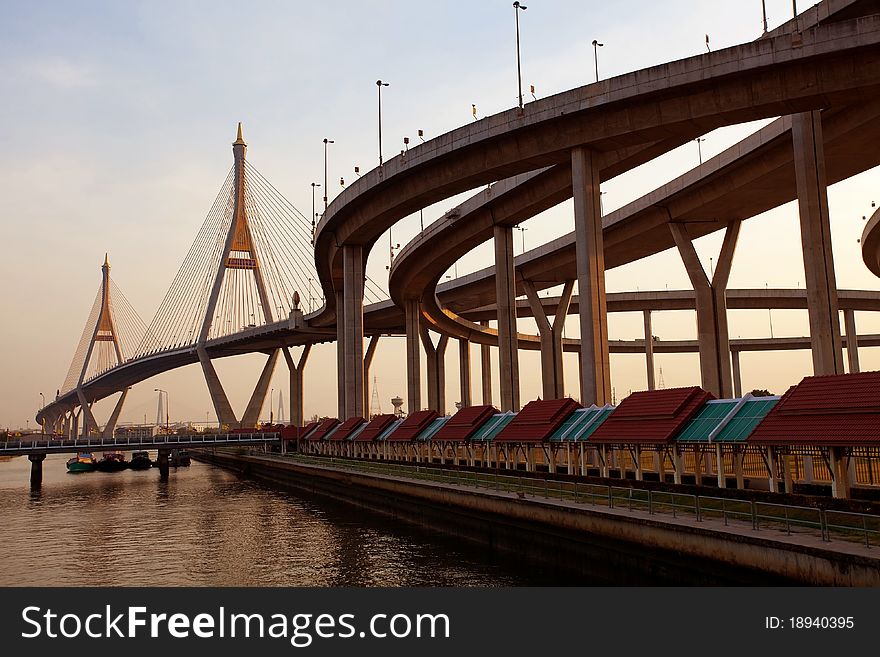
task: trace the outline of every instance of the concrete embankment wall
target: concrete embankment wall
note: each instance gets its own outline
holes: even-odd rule
[[[522,499],[514,494],[362,473],[338,468],[307,465],[273,457],[200,453],[197,458],[262,480],[339,500],[359,507],[445,532],[508,554],[522,561],[615,584],[733,585],[740,584],[810,584],[834,586],[880,586],[880,559],[833,549],[811,537],[775,541],[773,532],[735,531],[716,523],[666,517],[531,498]]]

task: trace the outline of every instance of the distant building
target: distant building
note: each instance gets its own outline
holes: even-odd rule
[[[135,439],[151,439],[157,435],[159,428],[155,425],[132,425],[117,427],[114,433],[114,438],[126,438],[130,440]]]

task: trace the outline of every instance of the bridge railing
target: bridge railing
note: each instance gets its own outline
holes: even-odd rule
[[[252,432],[246,433],[200,434],[171,434],[148,437],[82,438],[68,439],[26,440],[8,440],[0,443],[0,453],[9,452],[23,453],[30,451],[47,452],[60,451],[64,452],[77,451],[97,451],[130,448],[134,449],[148,446],[154,448],[165,446],[173,447],[186,446],[244,444],[258,442],[277,442],[280,438],[279,432]]]
[[[309,464],[340,467],[372,474],[397,476],[440,483],[460,485],[516,494],[520,497],[554,499],[627,511],[643,511],[650,515],[667,514],[674,518],[687,517],[698,522],[717,520],[728,526],[750,527],[755,531],[774,531],[791,535],[800,533],[820,536],[824,542],[839,540],[862,543],[867,548],[880,546],[880,516],[785,504],[632,488],[624,486],[533,478],[493,472],[458,471],[413,464],[409,465],[301,455],[295,455],[295,460]]]

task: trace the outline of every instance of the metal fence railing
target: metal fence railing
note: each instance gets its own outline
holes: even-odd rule
[[[709,519],[720,520],[726,527],[738,522],[757,531],[778,531],[790,535],[801,533],[819,536],[823,541],[842,540],[862,543],[868,548],[880,546],[880,516],[766,502],[716,497],[582,482],[532,478],[491,472],[457,471],[415,464],[407,465],[374,461],[364,461],[334,457],[317,457],[298,454],[289,456],[300,463],[344,468],[370,474],[393,476],[516,494],[520,496],[561,500],[575,503],[656,514],[668,514],[674,518],[687,517],[699,522]]]
[[[201,434],[171,434],[154,436],[102,438],[97,437],[70,439],[61,438],[42,440],[12,440],[0,442],[0,455],[7,453],[18,453],[34,450],[50,453],[56,451],[62,452],[81,451],[103,451],[117,449],[125,450],[143,448],[154,448],[167,446],[178,447],[191,447],[278,442],[280,433],[267,433],[254,432],[248,433]]]

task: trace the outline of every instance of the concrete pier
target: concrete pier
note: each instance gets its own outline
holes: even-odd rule
[[[45,454],[31,454],[27,456],[31,463],[30,484],[32,488],[40,488],[42,483],[43,473],[42,464],[46,457]]]

